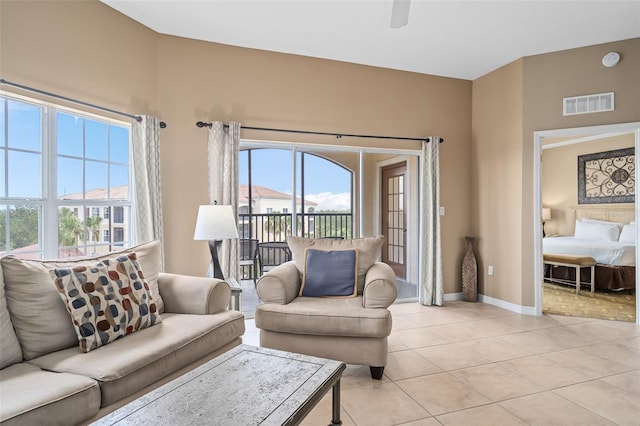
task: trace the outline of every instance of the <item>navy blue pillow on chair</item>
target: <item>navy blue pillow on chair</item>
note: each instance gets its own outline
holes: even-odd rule
[[[341,250],[329,250],[329,251],[307,248],[305,251],[305,266],[302,284],[299,295],[309,297],[355,297],[357,294],[357,276],[358,256],[357,249]]]

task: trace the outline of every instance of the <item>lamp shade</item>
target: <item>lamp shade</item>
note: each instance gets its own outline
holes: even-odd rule
[[[551,218],[551,209],[549,208],[542,208],[542,219],[543,221],[552,219]]]
[[[238,238],[238,232],[232,208],[230,205],[201,205],[199,207],[194,236],[194,240],[221,240]]]

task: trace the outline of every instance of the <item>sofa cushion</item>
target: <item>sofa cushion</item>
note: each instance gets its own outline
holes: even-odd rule
[[[77,334],[80,348],[84,353],[114,341],[126,335],[154,325],[161,321],[156,305],[135,254],[130,252],[111,259],[105,259],[93,265],[81,265],[68,268],[59,268],[49,271],[70,315]]]
[[[100,390],[97,382],[90,378],[78,375],[45,371],[36,366],[25,363],[18,363],[0,371],[0,421],[4,425],[18,424],[23,425],[71,425],[80,423],[96,415],[100,407]]]
[[[379,257],[384,238],[383,236],[370,237],[358,239],[345,240],[337,239],[309,239],[300,237],[288,236],[287,241],[292,252],[293,259],[301,275],[304,271],[304,253],[305,249],[310,248],[321,250],[333,250],[358,249],[358,295],[362,294],[364,288],[365,276],[367,271]]]
[[[78,346],[44,355],[28,362],[47,370],[77,374],[93,378],[100,383],[102,402],[102,406],[106,406],[130,395],[189,364],[235,341],[239,343],[239,338],[244,332],[244,317],[241,312],[229,310],[213,315],[196,315],[164,313],[162,322],[154,326],[134,333],[88,353],[81,352]]]
[[[308,248],[305,251],[305,268],[300,292],[300,296],[316,297],[353,297],[357,295],[357,265],[358,253],[356,249],[344,250],[320,250]]]
[[[1,264],[0,265],[0,370],[15,363],[22,361],[22,351],[14,330],[7,307],[4,287],[4,283]]]
[[[367,309],[362,306],[362,296],[351,298],[320,298],[298,297],[286,305],[272,304],[263,304],[256,307],[255,322],[257,328],[276,332],[313,335],[324,335],[358,337],[385,337],[390,334],[392,321],[390,312],[386,309]]]
[[[47,353],[77,345],[78,340],[73,325],[69,319],[69,315],[49,275],[51,269],[94,263],[98,260],[111,257],[117,254],[135,252],[144,271],[154,296],[158,294],[157,279],[160,262],[160,243],[155,241],[101,256],[48,261],[24,260],[11,256],[2,257],[1,262],[4,276],[7,304],[16,334],[22,348],[24,359],[28,360]],[[157,298],[158,312],[163,312],[163,304],[161,298]]]

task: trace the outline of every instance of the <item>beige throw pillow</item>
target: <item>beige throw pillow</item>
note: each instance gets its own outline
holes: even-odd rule
[[[358,296],[363,293],[366,272],[376,261],[379,257],[384,238],[383,236],[368,237],[359,239],[344,240],[338,239],[309,239],[300,237],[288,236],[287,241],[292,252],[293,258],[297,268],[301,274],[304,274],[305,264],[305,249],[310,248],[321,250],[342,250],[357,249],[358,253],[358,279],[357,290]]]
[[[158,292],[157,278],[159,273],[161,254],[161,246],[159,240],[96,257],[84,257],[73,259],[47,260],[43,261],[19,259],[13,256],[6,256],[0,259],[4,276],[7,305],[16,334],[20,343],[25,361],[44,354],[78,345],[77,336],[66,309],[49,275],[51,269],[93,264],[102,259],[113,257],[119,254],[135,252],[144,272],[159,312],[163,312],[164,308],[162,300]]]

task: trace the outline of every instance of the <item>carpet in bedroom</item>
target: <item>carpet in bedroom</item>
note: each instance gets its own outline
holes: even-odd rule
[[[543,285],[543,313],[583,317],[610,320],[634,322],[636,317],[635,312],[635,293],[631,294],[628,292],[598,292],[592,293],[588,290],[581,290],[579,295],[575,295],[575,287],[557,285],[545,282]]]

